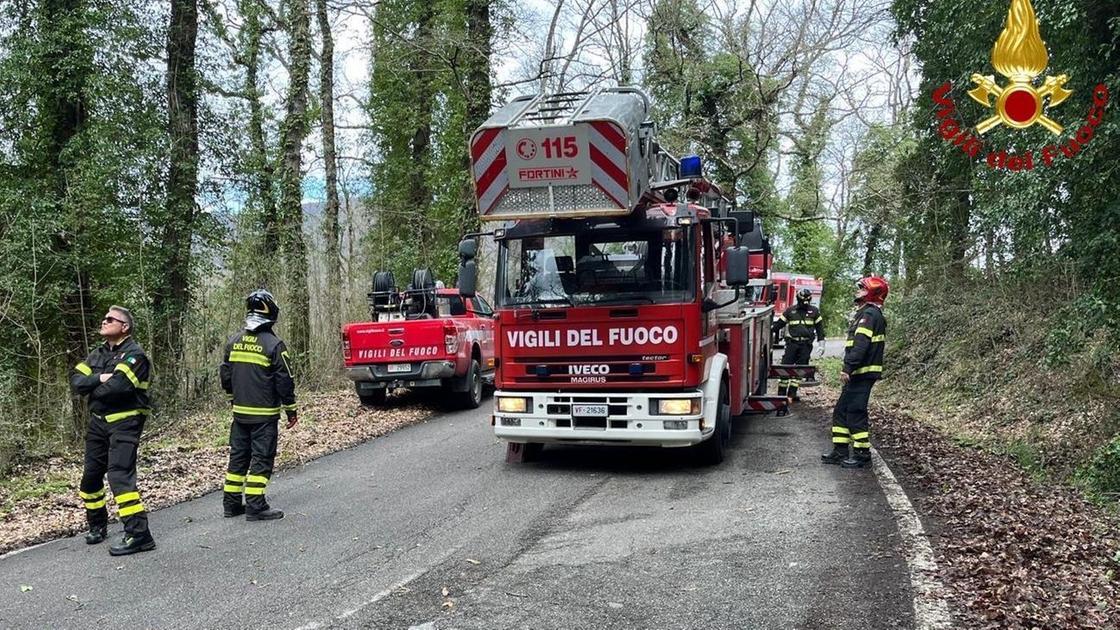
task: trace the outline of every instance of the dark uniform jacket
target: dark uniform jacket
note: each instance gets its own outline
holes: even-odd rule
[[[93,415],[111,423],[137,415],[148,415],[150,411],[149,393],[150,363],[140,345],[129,336],[117,346],[111,346],[106,342],[94,349],[83,362],[76,365],[70,377],[71,388],[76,394],[89,396],[89,410]],[[100,382],[100,374],[113,374],[105,383]]]
[[[246,423],[261,423],[278,419],[281,411],[296,411],[293,380],[284,343],[269,330],[259,329],[254,331],[244,330],[232,336],[226,346],[220,373],[222,387],[231,397],[234,420]]]
[[[786,338],[795,341],[813,341],[815,335],[818,340],[825,340],[825,335],[822,317],[818,308],[811,304],[805,305],[797,304],[786,309],[778,318],[775,323],[775,328],[780,331],[783,326],[788,326],[786,333]]]
[[[868,302],[857,311],[848,329],[843,368],[843,372],[849,374],[853,380],[878,380],[881,376],[883,368],[886,328],[886,320],[879,306]]]

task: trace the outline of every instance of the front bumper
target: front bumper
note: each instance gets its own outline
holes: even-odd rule
[[[501,391],[495,392],[494,432],[497,437],[512,442],[616,444],[644,445],[668,447],[685,447],[700,443],[713,433],[714,420],[704,420],[708,415],[714,419],[714,410],[708,408],[700,389],[681,392],[645,393],[612,392],[608,393],[572,393]],[[690,415],[659,415],[652,413],[655,400],[665,398],[694,398],[700,400],[699,413]],[[497,412],[497,400],[505,396],[529,398],[526,413]],[[607,405],[607,416],[572,416],[572,405]]]
[[[378,364],[350,367],[345,369],[347,377],[359,385],[363,389],[380,389],[386,387],[421,387],[438,386],[446,379],[455,377],[455,362],[448,360],[438,360],[410,363],[410,371],[388,373],[388,364]]]

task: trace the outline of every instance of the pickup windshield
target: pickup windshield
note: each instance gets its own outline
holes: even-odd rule
[[[691,301],[694,295],[693,268],[689,244],[691,233],[688,228],[667,228],[640,232],[599,230],[572,234],[553,234],[506,239],[501,242],[498,284],[499,301],[502,306],[573,305],[664,303]]]

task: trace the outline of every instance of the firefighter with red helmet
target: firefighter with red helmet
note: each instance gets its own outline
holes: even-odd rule
[[[803,288],[796,293],[796,304],[789,307],[778,317],[773,326],[774,330],[779,331],[786,326],[786,347],[781,364],[790,365],[809,365],[814,339],[822,343],[825,339],[823,320],[819,308],[812,304],[812,291],[807,288]],[[800,401],[799,391],[800,379],[788,377],[779,380],[778,395],[787,396],[790,402]]]
[[[858,280],[855,301],[858,308],[848,329],[846,347],[841,375],[842,391],[833,411],[832,440],[834,450],[821,456],[823,464],[841,464],[845,468],[859,468],[867,465],[871,461],[868,404],[873,385],[882,375],[887,322],[881,310],[889,291],[889,285],[884,278],[872,275]]]
[[[279,315],[279,308],[270,292],[259,288],[246,298],[247,315],[243,330],[231,337],[226,347],[220,370],[221,385],[230,397],[233,415],[229,437],[230,455],[224,483],[223,515],[228,518],[243,515],[250,521],[282,519],[284,512],[272,508],[264,496],[273,470],[278,441],[278,424],[281,412],[285,412],[290,430],[297,422],[294,387],[286,345],[271,331]]]

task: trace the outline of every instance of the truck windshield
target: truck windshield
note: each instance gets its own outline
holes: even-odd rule
[[[502,240],[497,282],[500,305],[505,306],[527,306],[545,304],[577,305],[686,302],[694,297],[689,228],[668,228],[643,232],[601,231],[574,234],[534,236]]]

